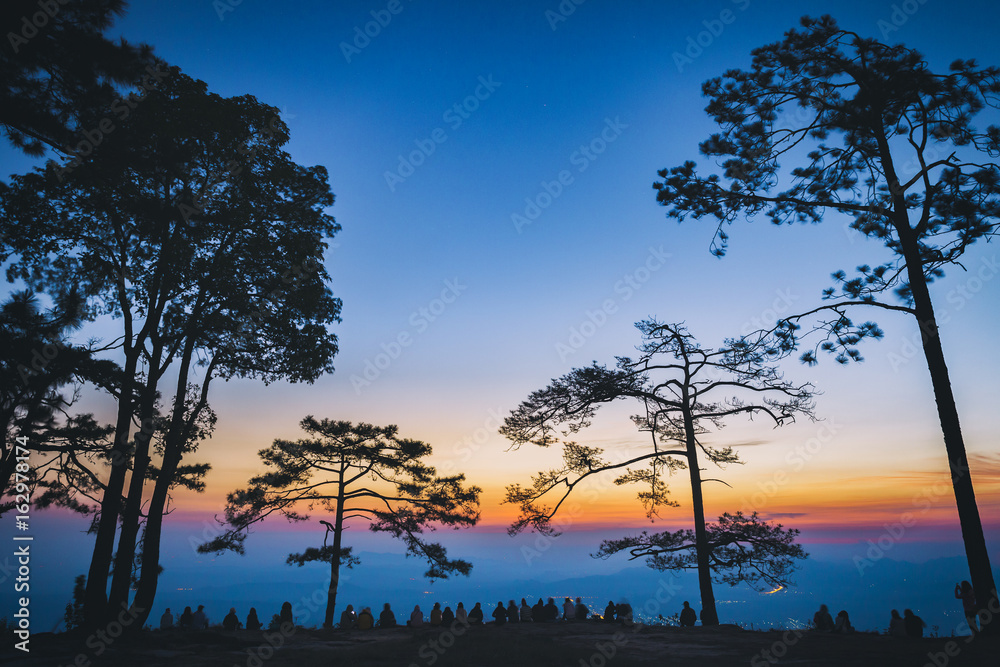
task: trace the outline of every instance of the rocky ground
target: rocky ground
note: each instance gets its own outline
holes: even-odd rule
[[[383,667],[518,667],[525,665],[588,667],[625,667],[633,665],[658,665],[712,667],[783,665],[804,665],[869,667],[940,667],[959,665],[983,667],[1000,665],[1000,638],[933,638],[906,640],[865,633],[835,636],[805,631],[750,632],[731,625],[714,628],[627,627],[589,622],[543,625],[517,625],[446,629],[397,629],[347,632],[297,629],[293,632],[230,633],[214,630],[195,632],[141,632],[138,636],[117,638],[63,634],[43,634],[32,636],[30,656],[7,647],[0,653],[0,663],[12,665],[78,666],[99,665],[158,667],[167,665],[257,667],[340,665]]]

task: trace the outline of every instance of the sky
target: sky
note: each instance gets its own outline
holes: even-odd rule
[[[544,550],[536,560],[523,555],[534,536],[506,537],[514,509],[500,504],[505,486],[558,462],[558,451],[510,450],[497,428],[522,399],[572,368],[632,352],[640,338],[632,323],[648,317],[685,324],[704,346],[818,304],[833,271],[884,260],[888,254],[831,214],[822,224],[775,227],[763,219],[735,224],[725,259],[710,255],[711,224],[667,220],[651,186],[659,169],[699,159],[697,145],[715,128],[703,111],[702,82],[732,67],[748,67],[752,48],[780,39],[805,14],[832,13],[844,28],[917,48],[940,71],[958,57],[1000,64],[995,32],[1000,6],[984,2],[770,2],[743,0],[691,3],[509,2],[503,3],[198,1],[136,2],[108,34],[151,43],[157,54],[226,97],[247,94],[278,108],[292,135],[286,148],[299,164],[326,166],[337,201],[330,211],[342,226],[324,259],[333,291],[344,303],[335,373],[310,385],[216,382],[210,401],[220,418],[214,435],[191,460],[212,463],[204,494],[178,493],[168,535],[178,559],[166,564],[209,580],[239,557],[199,557],[188,546],[224,507],[225,496],[261,469],[256,453],[276,438],[299,438],[298,421],[305,415],[400,426],[400,434],[432,443],[438,468],[454,467],[484,489],[481,524],[469,535],[439,534],[455,555],[499,559],[491,577],[529,578],[547,563],[566,574],[618,571],[626,562],[596,562],[587,557],[602,537],[645,528],[664,530],[690,526],[690,495],[684,475],[668,480],[679,506],[650,526],[632,492],[605,483],[579,502],[562,549]],[[753,510],[797,529],[815,554],[847,565],[888,534],[893,556],[915,563],[963,555],[941,434],[915,322],[878,313],[886,339],[863,346],[864,363],[841,367],[828,358],[812,369],[789,361],[786,377],[816,384],[818,420],[783,427],[736,421],[707,441],[736,447],[746,464],[711,473],[728,483],[706,486],[706,515]],[[932,288],[991,555],[1000,560],[1000,457],[995,382],[1000,366],[993,343],[1000,292],[996,245],[978,244]],[[82,547],[52,563],[61,581],[87,569],[85,521],[52,514],[36,519],[53,541],[71,538]],[[642,443],[623,410],[607,410],[585,441],[621,453]],[[318,536],[269,524],[265,537],[251,538],[245,560],[261,568],[286,568],[270,547],[274,539],[308,542]],[[0,176],[25,171],[32,161],[0,149]],[[372,553],[399,553],[400,548],[357,531],[357,543]],[[84,406],[110,416],[108,400],[88,395]],[[109,336],[114,326],[98,322],[92,330]]]

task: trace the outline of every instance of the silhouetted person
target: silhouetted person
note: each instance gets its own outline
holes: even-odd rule
[[[359,630],[369,630],[373,628],[374,624],[374,618],[369,607],[365,607],[358,615],[357,620],[357,626]]]
[[[430,613],[430,626],[440,626],[442,622],[442,614],[441,607],[439,602],[435,602],[432,609]]]
[[[833,631],[837,633],[850,633],[854,631],[854,629],[850,622],[848,612],[845,610],[840,610],[837,615]]]
[[[354,628],[356,623],[356,615],[352,604],[348,604],[346,608],[342,613],[340,621],[340,629],[345,630],[349,630]],[[282,623],[284,623],[283,619]]]
[[[576,620],[587,620],[589,614],[589,610],[587,606],[583,604],[580,597],[577,597],[574,612]]]
[[[495,625],[500,626],[504,625],[507,621],[507,613],[502,600],[498,602],[497,607],[493,610],[492,615],[493,616]]]
[[[923,628],[926,627],[926,623],[918,616],[913,613],[911,609],[904,609],[904,624],[907,637],[920,638],[923,636]]]
[[[519,611],[518,607],[513,599],[509,601],[507,609],[507,621],[511,623],[519,623]]]
[[[468,625],[469,621],[468,620],[467,611],[464,607],[463,602],[459,602],[455,611],[455,617],[456,621],[463,625]]]
[[[890,636],[901,637],[905,637],[906,635],[904,620],[899,614],[898,610],[894,609],[891,612],[891,618],[888,633]]]
[[[814,628],[819,631],[826,632],[832,632],[834,628],[834,624],[833,619],[829,612],[827,605],[823,604],[820,608],[814,615],[813,620]]]
[[[454,623],[455,619],[455,615],[450,606],[446,606],[442,613],[442,625],[450,627]]]
[[[532,609],[527,603],[525,598],[522,598],[521,603],[519,610],[520,622],[524,623],[533,621]]]
[[[955,586],[955,598],[961,600],[964,614],[970,629],[974,636],[977,631],[977,625],[976,620],[978,612],[978,607],[974,590],[970,582],[966,580]]]
[[[170,608],[166,608],[166,609],[160,620],[160,629],[163,630],[172,629],[174,621],[173,616],[171,613]]]
[[[559,610],[552,597],[550,597],[544,608],[545,614],[545,622],[553,622],[557,620],[559,616]]]
[[[262,625],[258,618],[256,609],[252,607],[249,611],[245,626],[248,631],[257,631],[261,629]]]
[[[279,616],[279,627],[284,628],[284,627],[293,628],[294,626],[294,621],[291,602],[285,601],[282,605]],[[352,606],[348,605],[347,609],[352,611]],[[350,614],[353,621],[353,610]],[[343,614],[341,620],[343,624]]]
[[[682,610],[679,618],[681,626],[686,627],[691,627],[695,626],[697,619],[696,613],[688,601],[684,601]]]
[[[204,605],[199,605],[192,617],[192,628],[195,630],[205,630],[208,626],[208,618],[204,611]]]
[[[417,604],[414,609],[411,613],[409,621],[407,622],[407,626],[410,627],[418,628],[423,626],[423,614],[420,608]]]
[[[575,619],[575,607],[570,597],[566,597],[563,606],[563,610],[562,619],[568,621]]]
[[[231,632],[235,632],[239,625],[239,621],[236,612],[235,608],[231,608],[228,614],[224,618],[222,623],[224,631]]]
[[[476,602],[473,609],[468,612],[468,621],[470,624],[479,625],[483,624],[484,615],[481,607],[481,603]]]
[[[537,623],[540,622],[545,622],[546,616],[543,599],[540,596],[537,602],[531,609],[533,621]]]
[[[617,606],[617,612],[618,620],[627,627],[631,627],[633,624],[633,613],[630,603],[624,602]]]
[[[385,603],[379,618],[379,626],[383,628],[394,627],[396,626],[396,620],[393,612],[390,607],[390,603]]]
[[[603,619],[606,622],[614,622],[616,615],[616,607],[612,600],[610,601],[605,609]]]
[[[191,629],[193,622],[193,616],[192,611],[190,606],[186,606],[180,617],[178,621],[178,627],[181,629]]]

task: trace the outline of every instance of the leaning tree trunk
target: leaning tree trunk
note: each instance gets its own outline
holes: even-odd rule
[[[150,460],[149,454],[152,436],[152,420],[155,408],[156,387],[158,380],[158,368],[162,346],[158,340],[154,345],[145,389],[139,411],[141,430],[135,437],[134,463],[125,505],[122,510],[121,527],[114,564],[114,572],[108,602],[109,609],[128,608],[132,579],[132,571],[141,516],[141,509],[146,479],[146,474]]]
[[[997,592],[976,499],[958,413],[931,300],[925,279],[916,241],[910,226],[897,224],[916,316],[921,332],[923,349],[932,384],[948,457],[960,524],[973,586],[980,609],[988,608],[997,609]],[[1000,621],[989,624],[990,635],[1000,631]]]
[[[690,475],[695,531],[695,543],[699,586],[702,604],[701,620],[703,626],[714,626],[719,624],[714,593],[710,560],[710,551],[705,522],[702,487],[693,419],[688,408],[688,400],[685,389],[684,405],[684,422],[686,435],[687,463]]]
[[[140,341],[136,340],[127,355],[122,375],[114,443],[111,454],[111,473],[101,502],[100,515],[94,549],[88,574],[84,610],[85,622],[89,628],[97,628],[105,623],[107,614],[107,581],[112,559],[123,490],[128,467],[129,438],[133,413],[133,386],[138,363]]]
[[[133,615],[138,621],[132,629],[141,629],[151,612],[157,589],[160,570],[159,559],[163,520],[170,489],[185,450],[191,438],[191,428],[207,404],[209,388],[217,361],[214,357],[206,369],[199,400],[185,421],[184,407],[187,399],[187,379],[193,352],[193,338],[189,337],[183,354],[170,426],[165,439],[164,454],[160,473],[155,483],[147,514],[146,528],[143,536],[141,573],[131,610]]]
[[[338,494],[333,546],[334,555],[331,561],[331,578],[328,590],[328,597],[324,623],[324,628],[333,629],[334,623],[341,559],[342,538],[344,517],[344,502],[345,498],[344,469],[342,465],[339,476]]]

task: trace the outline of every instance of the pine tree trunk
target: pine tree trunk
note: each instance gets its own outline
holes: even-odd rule
[[[136,342],[126,359],[122,375],[114,442],[111,459],[111,473],[102,499],[97,533],[91,562],[87,577],[87,586],[84,610],[85,622],[90,629],[103,625],[107,620],[107,581],[111,565],[119,514],[121,509],[121,497],[128,468],[128,449],[133,411],[132,393],[139,353]]]
[[[342,465],[339,476],[337,508],[334,526],[334,540],[333,545],[334,557],[331,561],[331,578],[328,590],[328,596],[324,627],[331,630],[334,626],[335,613],[341,560],[340,551],[342,547],[342,538],[344,517],[345,483],[344,474],[345,470]]]
[[[965,446],[954,396],[935,318],[933,306],[924,277],[916,241],[909,227],[901,230],[897,224],[913,299],[913,305],[922,337],[922,345],[931,379],[948,457],[959,518],[971,579],[980,608],[998,609],[996,588],[975,495]],[[1000,630],[1000,622],[994,621],[987,632],[994,634]]]
[[[699,585],[702,605],[701,618],[702,626],[714,626],[719,624],[714,593],[710,560],[710,550],[705,523],[702,487],[693,419],[687,406],[688,402],[685,395],[684,421],[686,436],[687,464],[689,469],[692,493],[692,503],[694,518],[697,566]]]
[[[334,541],[333,545],[337,555],[331,562],[331,578],[328,590],[327,599],[327,604],[324,623],[324,628],[330,629],[334,627],[334,623],[338,588],[340,564],[339,551],[341,544],[341,531],[339,527],[335,531]]]
[[[133,563],[136,551],[136,540],[138,535],[143,492],[145,488],[146,473],[150,460],[149,454],[152,431],[152,419],[155,405],[156,387],[158,377],[154,370],[159,362],[162,346],[158,343],[154,347],[152,358],[155,362],[150,364],[150,369],[139,413],[141,430],[135,437],[136,448],[126,504],[122,512],[121,528],[115,559],[114,571],[108,603],[109,609],[123,609],[128,607],[129,592],[131,588]]]
[[[162,536],[162,524],[171,484],[174,479],[191,435],[185,421],[192,424],[207,404],[208,392],[216,364],[215,357],[207,366],[202,383],[201,394],[191,414],[185,415],[185,406],[187,399],[187,380],[194,349],[194,339],[190,336],[184,350],[180,367],[170,426],[165,438],[163,463],[150,500],[142,545],[143,551],[141,571],[136,593],[131,610],[138,622],[131,629],[140,629],[151,612],[158,585],[160,545]]]
[[[160,475],[157,479],[149,505],[148,514],[143,540],[143,559],[140,577],[130,613],[137,619],[129,630],[140,630],[151,612],[158,585],[160,544],[162,535],[163,514],[169,492],[170,481],[175,474],[181,459],[181,446],[167,446]]]

